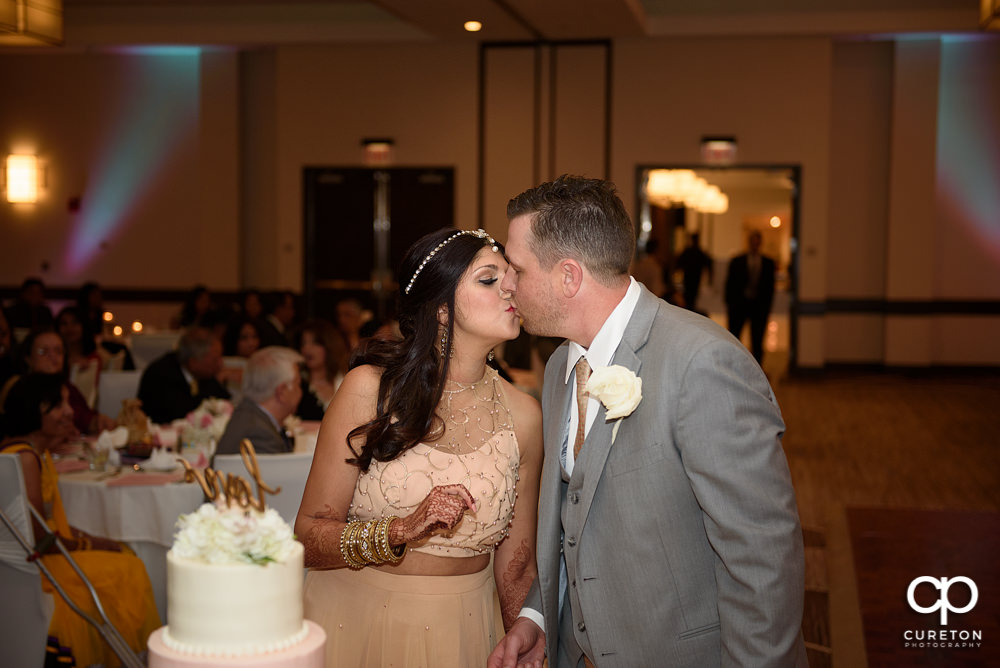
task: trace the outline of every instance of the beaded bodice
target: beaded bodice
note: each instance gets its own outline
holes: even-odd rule
[[[411,514],[435,485],[464,484],[477,502],[477,512],[468,511],[460,522],[449,532],[436,532],[418,542],[410,543],[409,549],[441,556],[462,557],[491,552],[506,535],[513,514],[519,463],[519,451],[510,413],[505,404],[502,388],[495,370],[488,367],[483,379],[470,386],[450,382],[437,411],[444,424],[443,434],[432,442],[420,443],[388,462],[372,461],[368,471],[359,476],[349,513],[350,520],[368,520],[393,515],[402,517]]]

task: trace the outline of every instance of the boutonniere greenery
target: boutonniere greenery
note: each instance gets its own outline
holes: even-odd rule
[[[613,445],[623,418],[629,416],[639,404],[642,398],[642,381],[634,372],[620,365],[612,365],[594,369],[584,389],[591,395],[599,400],[606,407],[606,420],[616,420],[611,437]]]

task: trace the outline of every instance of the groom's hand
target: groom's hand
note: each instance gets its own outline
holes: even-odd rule
[[[511,628],[489,656],[487,664],[488,668],[541,668],[544,660],[545,638],[544,633],[538,625],[526,617],[519,617],[514,623]]]

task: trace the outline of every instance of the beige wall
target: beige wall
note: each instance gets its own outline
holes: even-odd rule
[[[75,285],[91,279],[114,286],[155,287],[187,287],[200,280],[224,289],[238,286],[237,257],[232,251],[238,228],[236,167],[237,145],[230,127],[236,108],[233,61],[226,53],[202,57],[192,52],[170,56],[93,54],[0,55],[0,78],[4,83],[3,102],[0,106],[0,153],[24,150],[35,151],[47,165],[42,201],[33,206],[0,204],[0,283],[17,285],[25,275],[38,275],[52,285]],[[70,211],[69,200],[79,198],[79,210]]]
[[[13,285],[32,273],[55,285],[75,285],[90,278],[112,287],[184,288],[201,281],[219,289],[302,287],[302,167],[362,164],[361,138],[381,135],[395,139],[395,165],[455,167],[457,226],[478,225],[481,206],[486,227],[503,238],[505,200],[540,177],[566,171],[594,174],[604,168],[604,127],[610,127],[610,172],[630,210],[635,206],[635,171],[638,164],[697,164],[702,135],[735,135],[741,163],[801,165],[799,300],[821,307],[799,318],[799,364],[882,361],[896,364],[995,363],[995,315],[822,313],[826,300],[995,300],[1000,298],[1000,242],[996,236],[997,199],[987,196],[972,207],[955,185],[970,182],[940,138],[963,124],[960,112],[971,107],[994,124],[970,154],[981,157],[976,174],[997,177],[1000,143],[994,121],[1000,114],[1000,39],[837,43],[827,38],[626,39],[613,43],[611,116],[604,118],[604,47],[486,50],[483,110],[479,106],[479,50],[474,44],[398,44],[290,47],[233,54],[128,55],[123,53],[0,54],[4,99],[0,107],[0,150],[33,149],[49,163],[46,199],[29,210],[0,203],[0,284]],[[114,233],[97,234],[91,261],[75,267],[67,259],[82,217],[67,211],[66,200],[79,194],[92,221],[104,213]],[[485,155],[479,156],[479,113],[484,119]],[[479,160],[483,160],[485,191],[478,193]]]

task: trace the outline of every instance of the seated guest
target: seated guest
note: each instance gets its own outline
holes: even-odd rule
[[[336,303],[336,326],[343,337],[349,353],[353,354],[360,344],[363,337],[361,332],[365,323],[364,312],[359,300],[352,298],[345,298]]]
[[[82,323],[85,334],[94,340],[97,352],[102,362],[102,370],[134,370],[136,367],[129,348],[120,342],[104,338],[104,331],[105,325],[104,316],[105,310],[102,291],[98,283],[89,280],[79,290],[76,302],[76,311]],[[67,341],[67,349],[72,346]],[[60,329],[60,335],[66,336]],[[67,309],[63,309],[60,314],[64,313]]]
[[[263,317],[263,312],[264,308],[261,294],[259,290],[252,288],[242,291],[237,310],[243,316],[252,319],[257,319]]]
[[[19,293],[13,304],[7,310],[6,316],[12,328],[29,330],[53,324],[53,316],[51,310],[45,303],[44,284],[40,278],[30,277],[23,282]]]
[[[48,522],[45,528],[32,519],[36,541],[40,541],[46,529],[56,533],[95,588],[105,611],[128,645],[138,654],[146,649],[146,639],[160,624],[150,582],[142,561],[116,541],[88,534],[69,524],[59,493],[58,478],[51,454],[76,434],[68,389],[62,377],[55,374],[29,373],[18,380],[7,397],[3,422],[4,439],[0,443],[0,452],[19,455],[28,501]],[[118,666],[118,658],[97,632],[58,595],[46,578],[41,577],[42,590],[52,595],[54,608],[49,627],[49,654],[53,665],[80,666],[102,665]],[[65,558],[52,546],[40,559],[66,591],[67,595],[95,619],[99,615],[85,587]],[[5,598],[4,605],[17,605],[16,601]],[[38,665],[42,665],[43,655],[40,647]]]
[[[270,346],[261,349],[251,355],[244,373],[242,387],[243,399],[234,410],[218,443],[216,454],[239,454],[241,441],[246,438],[251,441],[257,453],[274,454],[292,451],[292,442],[281,424],[287,417],[293,414],[302,396],[299,366],[303,359],[298,353],[286,347]]]
[[[227,328],[223,342],[225,356],[247,358],[261,347],[261,339],[258,320],[247,316],[238,316],[232,320]]]
[[[203,318],[215,310],[212,294],[206,286],[198,284],[194,286],[188,293],[182,306],[180,313],[173,319],[171,324],[173,329],[186,328],[201,325]]]
[[[303,357],[305,369],[304,390],[302,400],[296,412],[297,416],[304,420],[321,420],[348,370],[348,356],[345,344],[334,326],[326,320],[316,319],[305,323],[296,334],[294,344]]]
[[[69,370],[69,379],[76,384],[76,373],[86,373],[90,368],[95,366],[100,370],[103,366],[103,361],[97,351],[97,343],[75,306],[66,306],[56,317],[56,327],[66,347],[66,365]],[[97,383],[97,375],[94,373],[93,382]]]
[[[13,347],[13,341],[12,330],[2,308],[0,308],[0,388],[4,387],[8,379],[17,373],[17,369]]]
[[[98,283],[89,281],[82,285],[77,294],[76,304],[78,311],[83,318],[86,325],[95,336],[99,335],[104,329],[104,315],[105,309],[103,301],[103,293]]]
[[[274,295],[268,300],[269,306],[267,315],[261,320],[259,329],[261,338],[261,346],[267,346],[276,345],[289,346],[289,340],[290,328],[295,319],[296,312],[294,294],[288,291],[284,291]]]
[[[194,327],[185,332],[179,340],[177,350],[166,354],[151,363],[142,374],[138,394],[143,410],[154,423],[166,423],[182,418],[195,409],[207,398],[230,399],[230,394],[217,378],[222,370],[222,343],[206,328]]]
[[[22,371],[50,374],[57,374],[68,378],[65,353],[65,345],[60,335],[50,328],[44,328],[30,332],[21,346]],[[71,382],[67,381],[66,385],[69,396],[69,401],[74,413],[74,423],[80,432],[88,434],[97,434],[106,429],[113,429],[117,424],[113,418],[101,414],[91,408],[81,391]],[[12,376],[0,391],[0,404],[5,400],[7,393],[20,376]]]

